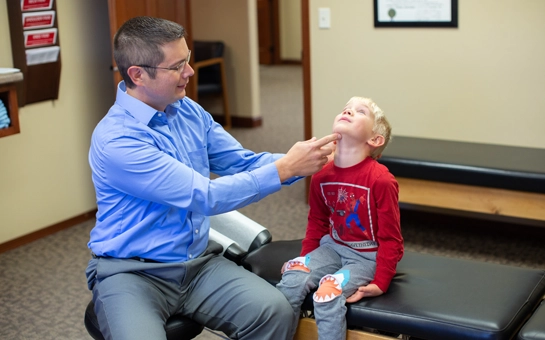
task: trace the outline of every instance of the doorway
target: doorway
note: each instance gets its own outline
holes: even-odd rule
[[[280,63],[279,24],[279,0],[257,0],[257,11],[258,33],[259,59],[259,64],[266,65],[271,65]]]

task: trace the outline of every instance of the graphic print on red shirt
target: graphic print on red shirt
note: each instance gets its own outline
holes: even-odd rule
[[[370,199],[370,189],[366,187],[342,182],[325,182],[320,184],[322,195],[331,213],[329,221],[330,223],[332,237],[337,241],[345,244],[354,249],[362,250],[376,248],[378,245],[373,230],[373,222],[371,214]]]

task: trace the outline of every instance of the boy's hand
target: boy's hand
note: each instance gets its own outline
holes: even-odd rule
[[[288,264],[288,262],[285,262],[282,267],[281,270],[281,274],[283,274]]]
[[[346,302],[351,303],[359,301],[361,298],[366,297],[371,297],[378,296],[383,294],[383,291],[375,284],[370,284],[368,285],[359,287],[357,291],[354,294],[347,298]]]

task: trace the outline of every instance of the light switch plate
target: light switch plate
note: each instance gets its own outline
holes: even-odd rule
[[[319,28],[322,29],[329,29],[331,25],[331,23],[330,8],[318,8],[319,15],[318,19],[319,23]]]

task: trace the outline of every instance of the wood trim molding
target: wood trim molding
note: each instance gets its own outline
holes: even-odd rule
[[[244,117],[237,117],[233,116],[232,115],[231,120],[232,127],[247,128],[253,128],[262,126],[262,117],[254,117],[250,118]],[[214,121],[215,119],[218,123],[222,122],[222,117],[218,116],[217,117],[213,115]]]
[[[280,49],[280,26],[279,19],[280,15],[279,6],[279,0],[272,0],[272,9],[273,13],[272,18],[273,40],[273,64],[281,64]]]
[[[55,224],[36,231],[1,244],[0,245],[0,254],[4,252],[8,251],[27,244],[50,235],[62,230],[67,229],[81,223],[91,219],[95,217],[97,210],[98,209],[94,209],[90,211]]]
[[[302,61],[301,60],[291,59],[282,59],[280,63],[280,64],[285,65],[302,65]]]
[[[312,138],[312,118],[311,95],[311,74],[310,37],[309,0],[301,0],[302,24],[302,54],[303,76],[303,93],[304,115],[304,136],[305,140]]]
[[[307,140],[312,138],[312,117],[311,94],[311,70],[310,41],[310,13],[309,15],[310,0],[301,0],[302,44],[302,60],[303,82],[303,95],[304,117],[304,139]],[[310,175],[305,180],[307,203],[310,186]]]

